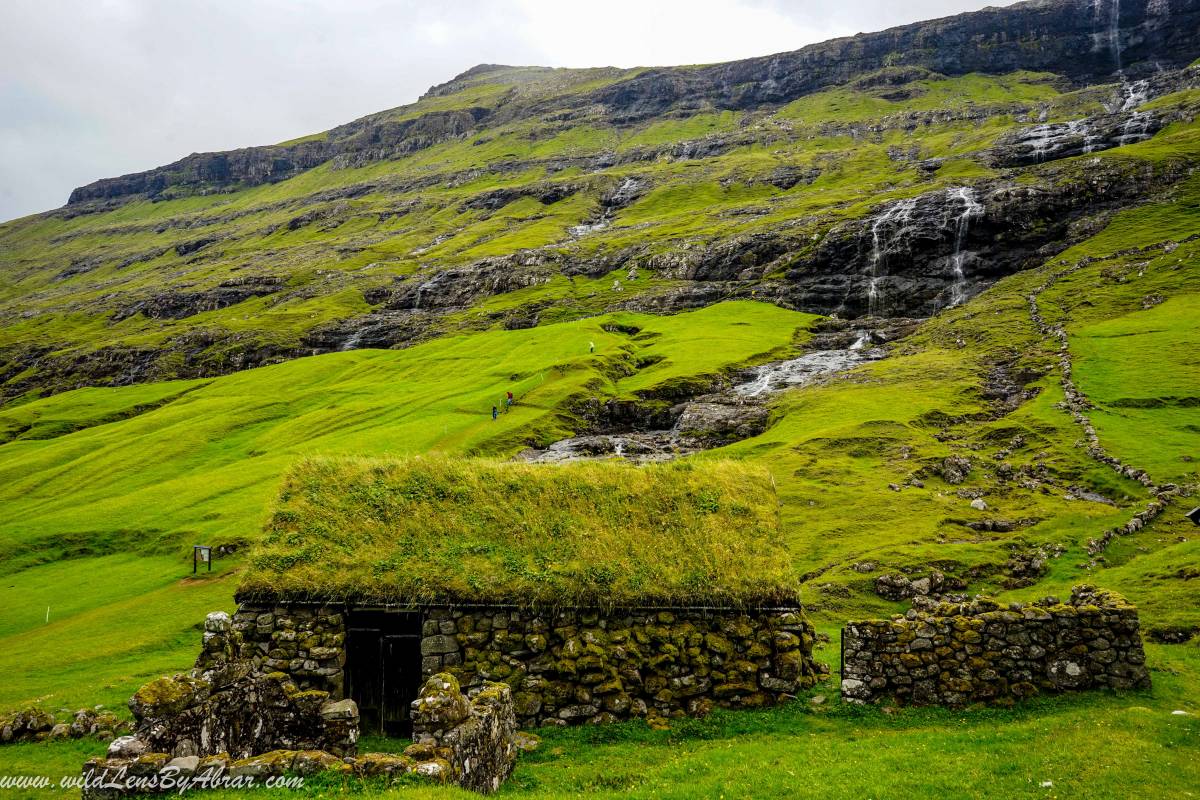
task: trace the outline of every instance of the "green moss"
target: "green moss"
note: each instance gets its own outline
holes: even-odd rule
[[[311,460],[300,462],[289,472],[280,491],[279,506],[294,512],[285,518],[274,515],[239,590],[245,597],[328,597],[411,603],[454,601],[559,604],[639,605],[659,602],[749,605],[795,601],[795,588],[788,561],[778,543],[778,510],[768,474],[746,465],[719,462],[654,465],[638,468],[612,463],[553,465],[505,464],[424,457],[406,460]],[[731,516],[735,498],[742,512]],[[593,567],[598,564],[609,565],[602,574]]]

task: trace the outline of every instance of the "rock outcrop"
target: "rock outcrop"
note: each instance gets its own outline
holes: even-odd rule
[[[211,289],[192,292],[169,291],[157,294],[147,299],[138,301],[118,310],[111,318],[117,322],[139,314],[151,319],[181,319],[200,313],[222,309],[249,299],[274,294],[284,288],[283,278],[268,275],[248,278],[230,279]]]

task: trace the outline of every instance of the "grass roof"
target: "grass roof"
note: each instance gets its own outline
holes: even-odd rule
[[[780,533],[778,502],[770,475],[764,469],[729,461],[686,462],[636,467],[612,462],[545,465],[429,457],[394,460],[314,458],[298,462],[286,476],[277,502],[239,591],[239,600],[345,600],[410,604],[450,602],[532,605],[699,605],[750,606],[797,602],[798,583]]]

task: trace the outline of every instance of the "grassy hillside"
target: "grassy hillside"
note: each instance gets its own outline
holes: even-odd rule
[[[218,561],[214,576],[180,580],[189,570],[192,544],[243,546],[257,536],[284,471],[296,458],[311,454],[365,455],[431,452],[508,455],[529,443],[545,443],[570,431],[569,401],[587,391],[620,395],[686,376],[719,373],[733,365],[789,353],[812,317],[757,303],[728,303],[675,317],[623,314],[550,327],[443,339],[403,351],[360,351],[315,357],[202,382],[80,390],[0,412],[13,438],[0,446],[0,500],[6,512],[0,520],[0,600],[12,621],[1,628],[0,666],[12,677],[0,689],[0,708],[41,700],[55,704],[121,703],[143,678],[190,661],[195,627],[208,609],[230,607],[241,557]],[[493,422],[489,411],[511,388],[519,402]],[[88,586],[86,593],[63,600],[63,586]],[[34,655],[45,648],[58,655],[47,664]],[[702,335],[711,345],[699,348],[691,339]]]
[[[1018,128],[1103,115],[1126,86],[1070,88],[1053,74],[946,75],[891,69],[781,105],[740,112],[697,107],[631,123],[578,104],[565,116],[506,117],[506,103],[579,99],[636,71],[508,68],[477,73],[379,117],[396,123],[487,108],[489,124],[383,161],[332,160],[282,182],[228,191],[170,191],[151,199],[82,204],[0,225],[0,675],[0,708],[117,706],[147,679],[191,666],[206,611],[231,608],[284,476],[298,463],[429,454],[504,459],[584,430],[598,399],[670,404],[745,366],[795,356],[838,322],[759,301],[815,269],[815,253],[848,225],[859,224],[891,201],[951,188],[993,186],[1011,200],[1089,194],[1097,207],[1073,218],[1061,240],[1030,246],[1029,264],[888,345],[886,358],[772,397],[767,431],[685,461],[735,460],[772,477],[780,508],[768,579],[800,584],[801,599],[829,642],[818,653],[837,670],[839,628],[849,618],[905,611],[875,591],[880,575],[942,573],[954,590],[1025,601],[1089,582],[1119,591],[1141,608],[1153,690],[1042,699],[1012,709],[923,710],[842,706],[832,683],[776,711],[724,714],[653,732],[640,723],[552,732],[503,789],[509,796],[1192,797],[1200,780],[1200,643],[1158,644],[1163,634],[1200,631],[1200,534],[1182,515],[1200,501],[1200,146],[1196,89],[1163,95],[1142,107],[1179,113],[1150,140],[1051,162],[998,168],[989,151]],[[1104,452],[1182,490],[1149,526],[1099,547],[1093,541],[1126,523],[1152,499],[1146,487],[1097,459],[1070,408],[1063,357]],[[0,773],[71,773],[102,744],[89,741],[0,746]],[[1016,201],[990,231],[997,261],[1062,220],[1026,213]],[[333,782],[305,796],[452,797],[457,791]],[[210,573],[189,574],[193,543],[227,548]],[[1107,205],[1103,199],[1144,183],[1145,192]],[[509,389],[518,404],[491,419]]]
[[[330,327],[383,309],[387,292],[487,258],[529,254],[518,271],[529,284],[469,299],[466,307],[434,308],[407,323],[406,340],[501,326],[512,313],[543,314],[543,322],[577,318],[677,288],[686,261],[708,245],[755,234],[781,235],[796,243],[813,242],[843,220],[860,217],[886,200],[998,178],[1054,182],[1051,164],[1007,171],[990,167],[986,151],[1004,135],[1036,120],[1059,121],[1099,113],[1120,89],[1106,85],[1062,94],[1053,75],[1030,73],[950,78],[916,70],[830,89],[777,108],[743,112],[710,112],[625,124],[582,113],[572,120],[499,120],[465,138],[452,138],[400,158],[361,166],[328,162],[286,181],[230,192],[69,208],[0,225],[0,315],[0,380],[8,397],[97,383],[210,375],[308,353]],[[504,101],[510,92],[571,93],[611,78],[512,68],[392,113],[402,116]],[[1096,158],[1159,160],[1199,152],[1194,124],[1182,123],[1151,141],[1099,153]],[[1161,111],[1189,107],[1193,95],[1183,92],[1153,101]],[[615,207],[610,197],[629,180],[638,189]],[[764,266],[781,273],[802,251]]]
[[[281,470],[300,453],[445,451],[502,455],[564,433],[571,425],[566,403],[582,389],[617,394],[790,351],[811,318],[759,304],[734,302],[672,317],[620,316],[640,334],[605,331],[605,317],[524,331],[485,332],[392,352],[358,352],[321,356],[206,381],[68,393],[6,411],[13,438],[0,447],[6,489],[5,562],[4,705],[118,703],[145,677],[189,664],[204,611],[229,606],[240,557],[218,560],[214,575],[187,579],[186,548],[194,541],[232,543],[253,537]],[[939,567],[978,589],[1029,599],[1087,580],[1120,590],[1141,606],[1145,627],[1200,624],[1190,583],[1200,571],[1196,537],[1181,517],[1186,499],[1138,535],[1117,540],[1099,560],[1088,559],[1085,541],[1141,506],[1146,490],[1086,457],[1077,427],[1056,404],[1062,397],[1053,343],[1042,340],[1030,319],[1026,294],[1080,259],[1092,259],[1042,294],[1041,307],[1067,324],[1077,380],[1098,406],[1093,415],[1106,446],[1163,480],[1195,482],[1200,429],[1192,400],[1198,393],[1189,309],[1197,302],[1196,242],[1162,248],[1161,216],[1196,197],[1191,183],[1173,200],[1127,212],[1116,219],[1120,249],[1103,233],[1039,270],[1007,279],[972,303],[927,323],[887,358],[821,385],[784,393],[775,405],[776,425],[760,436],[698,457],[740,457],[770,469],[781,492],[785,536],[798,574],[808,576],[803,596],[822,628],[833,635],[846,617],[901,608],[873,595],[872,579],[888,569]],[[720,769],[718,757],[768,767],[756,754],[824,744],[829,760],[805,759],[796,779],[847,780],[847,788],[877,786],[916,751],[942,754],[955,781],[983,787],[1001,775],[1014,796],[1041,791],[1039,773],[1086,796],[1118,796],[1122,787],[1149,780],[1167,795],[1187,782],[1188,769],[1140,771],[1146,753],[1197,748],[1196,725],[1168,710],[1189,709],[1199,680],[1194,645],[1150,648],[1155,688],[1144,696],[1074,698],[991,715],[907,712],[894,719],[872,712],[792,710],[723,718],[659,738],[624,726],[614,733],[556,733],[548,749],[520,769],[509,791],[539,795],[580,788],[658,792],[692,769],[710,792],[748,793],[755,770]],[[1012,552],[1057,545],[1064,550],[1034,587],[1005,591],[1003,565]],[[1061,743],[1077,727],[1118,726],[1123,733],[1105,773],[1088,772],[1084,752]],[[1027,373],[1036,395],[1006,412],[983,392],[996,364]],[[5,747],[0,756],[16,766],[77,760],[82,744]],[[671,744],[674,758],[636,777],[615,765],[630,748]],[[892,755],[852,777],[831,770],[864,740]],[[948,485],[928,468],[953,452],[977,464],[963,484]],[[998,465],[1045,464],[1036,489],[1003,477]],[[1139,336],[1152,337],[1144,358],[1108,359],[1099,354]],[[510,385],[518,387],[519,404],[493,424],[489,405]],[[1007,533],[973,530],[965,524],[986,519],[1032,520]],[[1116,505],[1065,497],[1080,486],[1109,497]],[[977,513],[959,492],[980,490],[990,509]],[[1007,723],[998,739],[978,739],[998,721]],[[651,354],[653,381],[635,370]],[[873,574],[851,569],[865,560],[878,564]],[[1147,295],[1165,300],[1144,310]],[[925,488],[905,484],[919,474]]]

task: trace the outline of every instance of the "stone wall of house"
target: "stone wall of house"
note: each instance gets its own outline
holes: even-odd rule
[[[702,715],[714,706],[757,707],[773,704],[818,680],[822,668],[812,660],[813,628],[800,611],[621,610],[605,613],[592,610],[566,610],[544,613],[507,609],[429,609],[421,643],[424,674],[446,672],[455,676],[467,690],[489,681],[510,685],[519,726],[611,721],[630,717]]]
[[[321,750],[343,756],[355,753],[358,734],[358,711],[352,700],[337,700],[324,690],[300,689],[286,672],[254,669],[250,663],[239,658],[242,642],[227,613],[215,612],[207,615],[201,651],[191,672],[161,677],[142,686],[128,702],[135,721],[133,736],[121,738],[133,751],[167,753],[174,757],[226,754],[240,759],[274,749]]]
[[[519,726],[609,721],[633,717],[705,714],[713,706],[741,708],[770,705],[816,682],[823,668],[811,658],[815,630],[800,611],[670,610],[567,610],[542,612],[501,607],[425,608],[421,647],[423,675],[450,672],[467,692],[478,689],[490,680],[511,686]],[[232,620],[240,640],[238,655],[258,670],[284,672],[300,687],[342,696],[346,616],[345,607],[277,606],[242,606]]]
[[[428,678],[413,704],[414,742],[402,753],[357,753],[358,713],[353,699],[331,700],[324,690],[300,690],[285,672],[259,672],[239,655],[245,643],[225,612],[214,612],[206,618],[202,649],[192,672],[157,679],[141,687],[128,703],[137,722],[134,734],[111,741],[105,758],[91,758],[83,765],[81,793],[84,800],[112,800],[146,794],[177,794],[196,789],[250,789],[282,776],[308,776],[323,772],[400,781],[412,775],[440,784],[452,783],[484,794],[494,793],[513,771],[519,753],[537,748],[538,737],[517,731],[510,686],[502,683],[486,683],[468,697],[453,676],[442,672]],[[284,624],[279,630],[296,630]]]
[[[956,706],[977,701],[1008,701],[1037,694],[1106,687],[1116,689],[1149,687],[1150,680],[1140,636],[1137,609],[1119,595],[1086,585],[1074,587],[1068,604],[1051,597],[1033,605],[1011,604],[1003,607],[986,597],[962,604],[932,603],[891,619],[851,622],[843,631],[842,696],[849,701],[867,702],[885,698],[915,704],[942,704]]]
[[[236,657],[250,664],[256,672],[284,672],[301,688],[328,692],[332,697],[339,698],[344,695],[344,678],[346,626],[344,606],[257,606],[243,604],[232,618],[232,629],[238,639]]]

